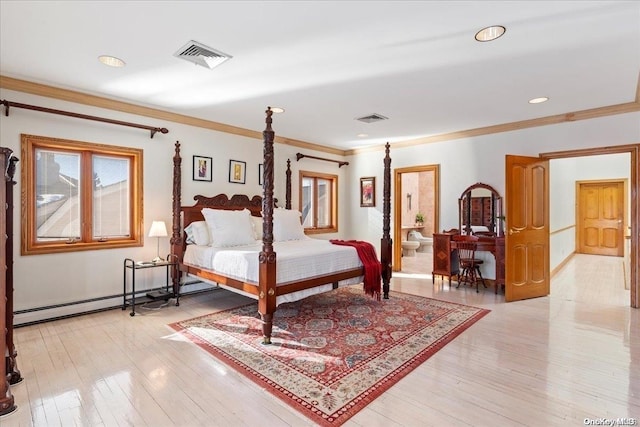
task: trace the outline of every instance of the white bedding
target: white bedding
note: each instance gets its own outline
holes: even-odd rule
[[[329,241],[317,239],[305,239],[293,241],[274,242],[273,246],[277,256],[277,263],[276,282],[280,285],[311,277],[348,270],[363,266],[354,247],[347,246],[333,245]],[[230,248],[216,248],[208,246],[187,245],[187,249],[184,256],[183,262],[219,272],[226,276],[244,280],[257,286],[259,274],[259,266],[258,255],[262,248],[262,241],[256,244],[245,246],[237,246]],[[298,300],[317,293],[324,292],[332,289],[332,285],[328,284],[314,288],[277,297],[277,304]],[[340,281],[339,285],[348,285],[362,282],[362,277]]]

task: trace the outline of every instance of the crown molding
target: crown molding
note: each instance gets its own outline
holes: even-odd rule
[[[448,133],[392,143],[392,148],[401,148],[465,138],[468,138],[536,127],[576,121],[640,111],[640,101],[632,102],[585,110],[526,120]],[[345,155],[353,155],[366,152],[377,151],[384,149],[383,145],[369,148],[346,150]]]
[[[262,132],[247,129],[152,108],[75,91],[27,81],[0,75],[0,88],[22,92],[127,113],[174,122],[196,127],[242,136],[259,140],[263,139]],[[640,72],[634,101],[626,103],[566,113],[550,116],[447,133],[392,143],[393,148],[403,148],[426,144],[499,133],[529,128],[576,121],[640,111]],[[358,149],[343,150],[308,142],[276,135],[274,142],[286,145],[318,151],[342,156],[346,156],[383,150],[383,145]]]
[[[0,75],[0,87],[6,89],[86,105],[163,120],[246,137],[262,141],[263,137],[262,132],[229,125],[221,123],[134,104],[71,90]],[[317,144],[276,135],[274,142],[282,144],[344,156],[344,150],[324,146]]]

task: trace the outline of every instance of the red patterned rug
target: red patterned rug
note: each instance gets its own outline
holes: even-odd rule
[[[342,288],[293,303],[281,305],[274,316],[273,345],[262,345],[261,326],[256,303],[175,323],[170,326],[207,351],[254,381],[318,424],[325,426],[339,426],[486,314],[489,310],[395,292],[391,292],[388,300],[377,301],[365,295],[360,286]]]

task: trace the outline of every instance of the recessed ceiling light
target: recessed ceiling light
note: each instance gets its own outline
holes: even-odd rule
[[[528,101],[531,104],[536,104],[545,102],[549,100],[549,98],[547,97],[537,97],[539,98],[534,98]]]
[[[492,41],[502,36],[506,32],[506,28],[503,26],[496,25],[498,26],[490,26],[482,29],[475,34],[475,39],[480,42],[485,42]]]
[[[98,59],[101,63],[111,67],[124,67],[126,63],[122,60],[118,58],[112,56],[106,55],[102,55],[98,57]]]
[[[285,110],[283,108],[279,107],[270,107],[271,111],[275,114],[283,113]]]

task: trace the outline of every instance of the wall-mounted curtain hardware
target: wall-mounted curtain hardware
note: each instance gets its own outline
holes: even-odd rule
[[[54,109],[42,107],[3,100],[1,100],[0,103],[5,106],[5,116],[9,116],[9,108],[11,107],[20,108],[43,112],[90,120],[137,128],[149,130],[151,133],[151,139],[158,131],[166,135],[169,131],[165,128],[161,128],[143,125],[127,122],[104,118]]]
[[[296,153],[296,157],[297,161],[298,161],[303,158],[311,158],[313,159],[326,161],[338,163],[339,167],[341,167],[344,165],[349,165],[349,162],[336,160],[317,157],[316,156],[306,155],[300,153]]]

